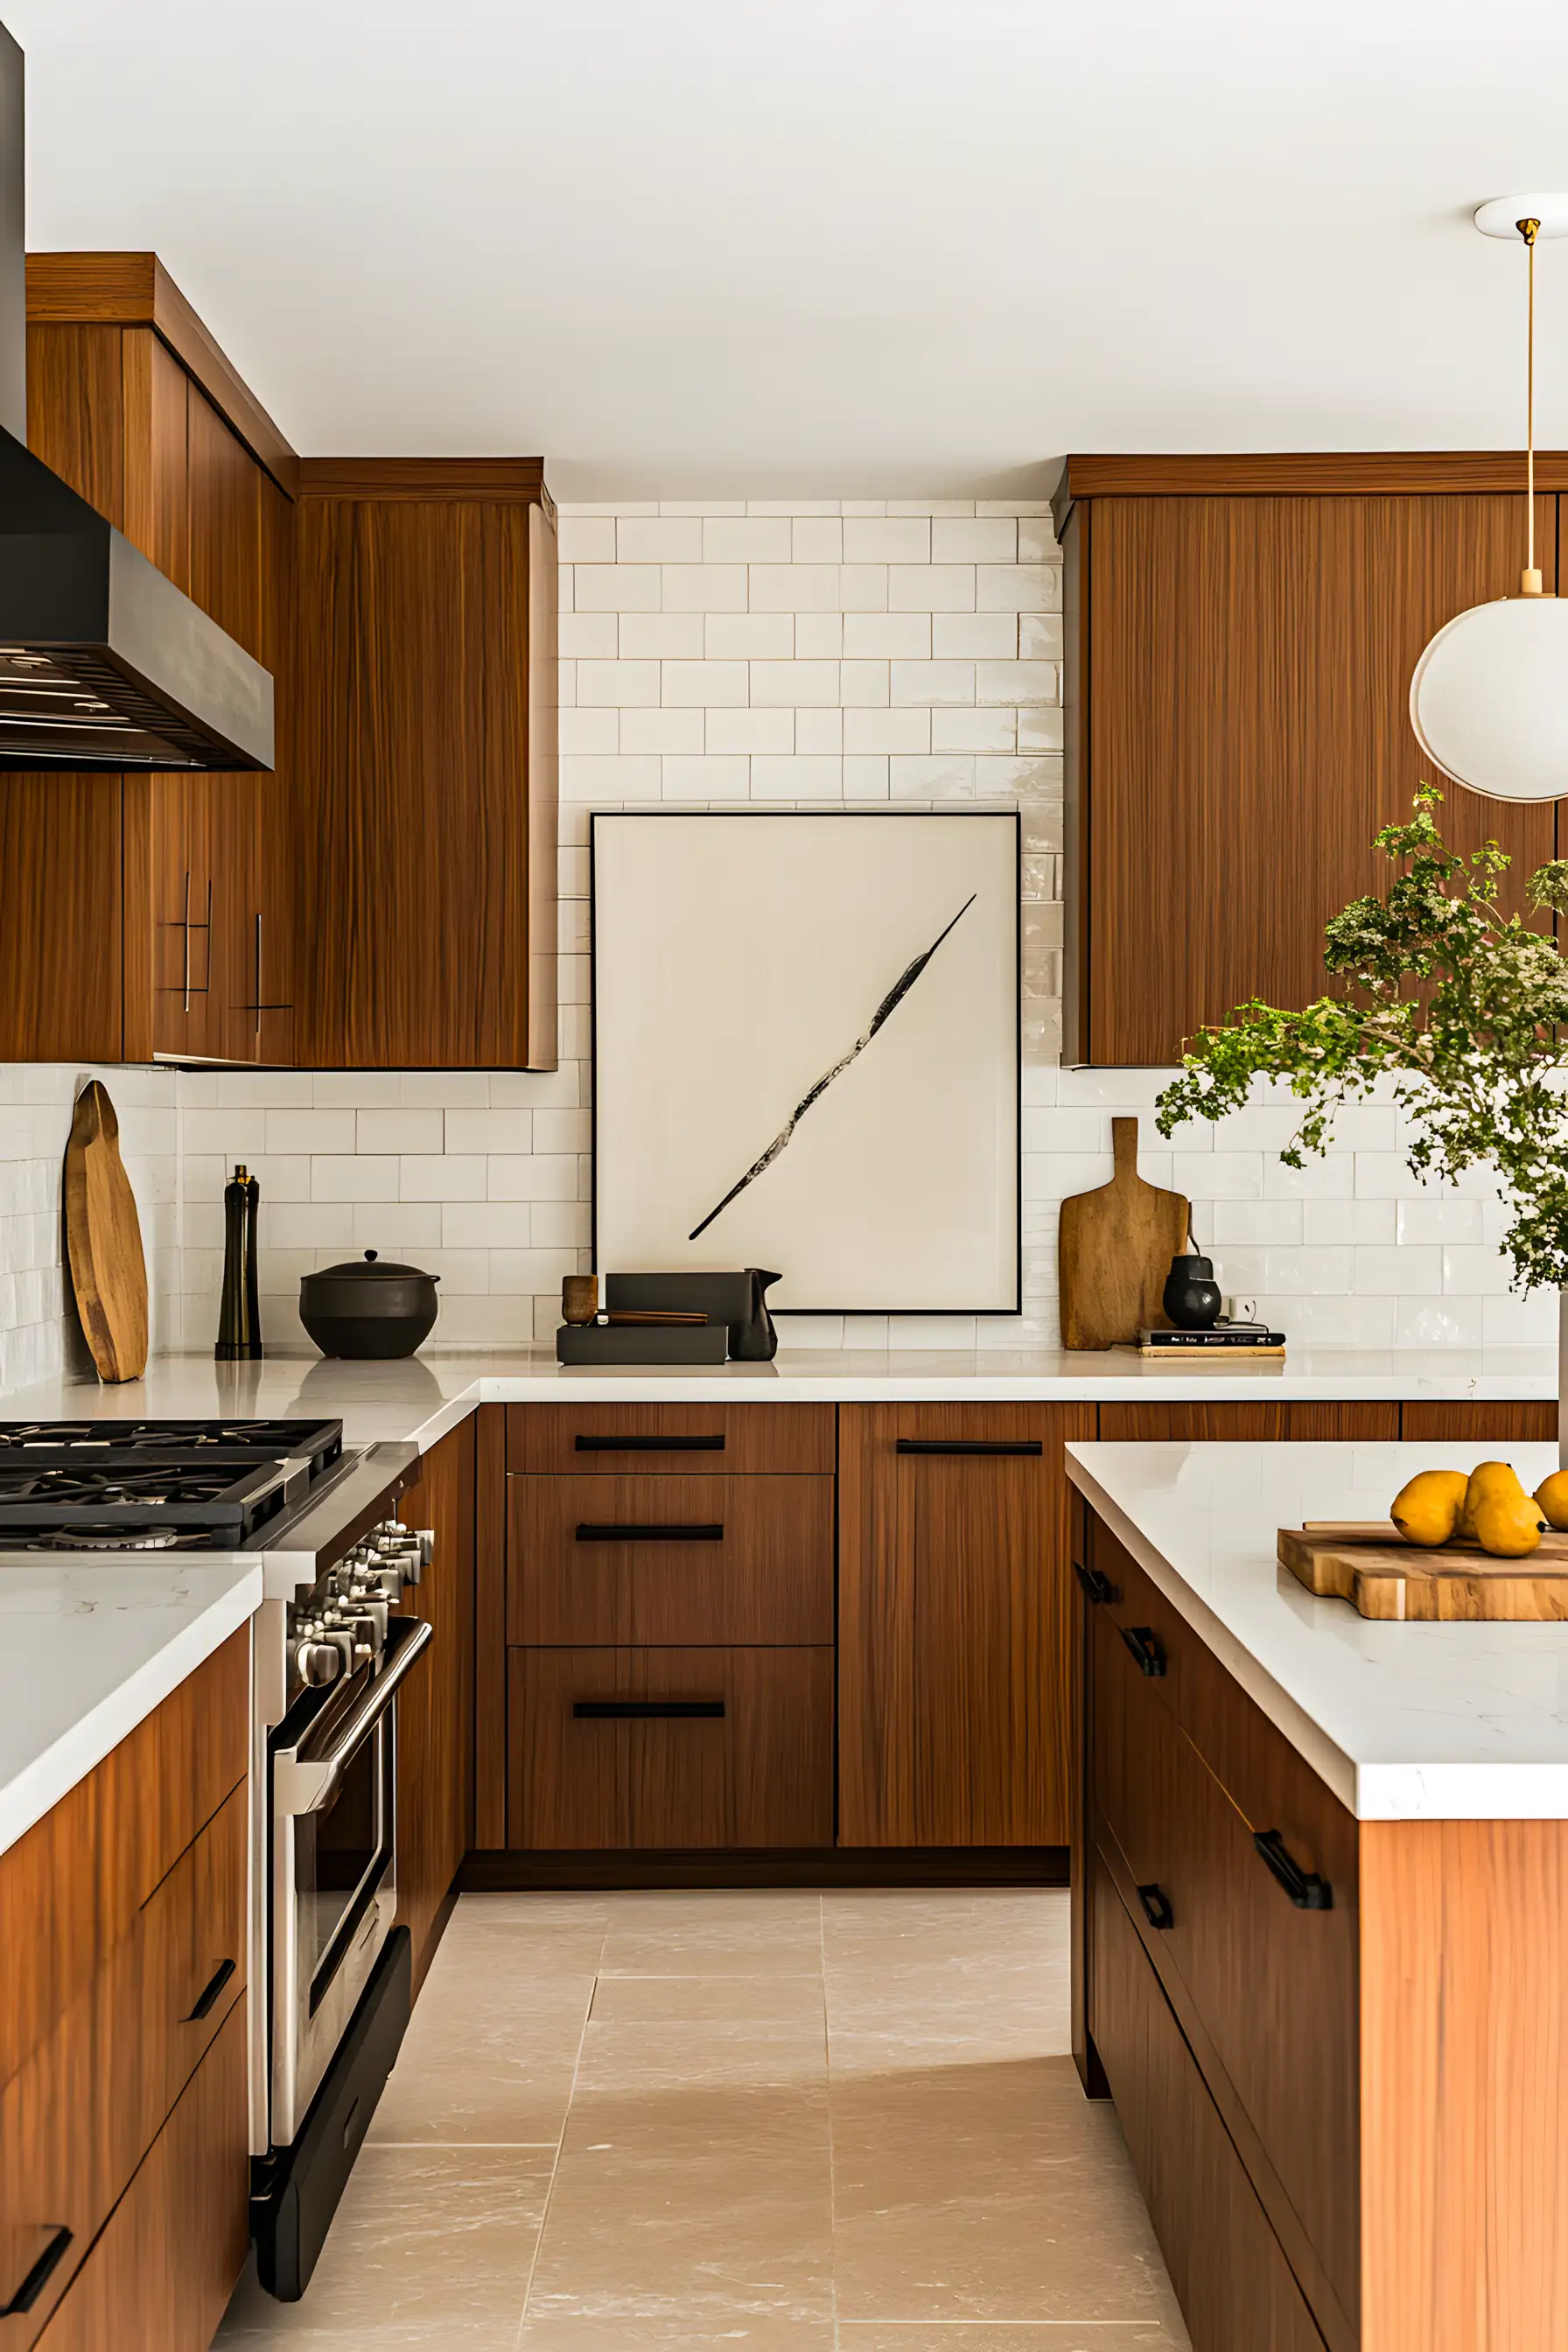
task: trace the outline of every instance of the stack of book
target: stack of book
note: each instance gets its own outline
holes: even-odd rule
[[[1222,1320],[1208,1328],[1194,1329],[1140,1328],[1131,1345],[1142,1358],[1169,1360],[1177,1356],[1223,1355],[1282,1359],[1286,1351],[1286,1334],[1260,1323],[1230,1322]]]

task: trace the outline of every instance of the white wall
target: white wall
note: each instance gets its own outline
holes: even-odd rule
[[[108,1074],[117,1104],[168,1127],[127,1129],[144,1221],[155,1228],[161,1335],[205,1349],[216,1330],[226,1175],[243,1158],[262,1183],[264,1330],[275,1341],[296,1338],[300,1273],[371,1246],[442,1275],[439,1341],[453,1346],[552,1339],[562,1275],[589,1265],[587,828],[592,807],[1016,803],[1024,829],[1025,1305],[1023,1318],[790,1318],[784,1344],[996,1346],[1055,1343],[1058,1203],[1110,1174],[1110,1116],[1141,1116],[1143,1173],[1184,1192],[1227,1291],[1248,1294],[1302,1342],[1419,1346],[1552,1340],[1553,1302],[1511,1297],[1496,1245],[1502,1215],[1489,1186],[1425,1193],[1404,1168],[1397,1111],[1381,1104],[1348,1112],[1331,1158],[1296,1176],[1274,1156],[1294,1125],[1289,1110],[1261,1102],[1222,1125],[1158,1139],[1148,1108],[1169,1074],[1060,1070],[1060,566],[1047,512],[1026,503],[801,501],[562,509],[562,1062],[558,1073]],[[0,1141],[0,1372],[4,1386],[53,1369],[65,1345],[58,1269],[58,1180],[74,1072],[0,1072],[21,1119]]]

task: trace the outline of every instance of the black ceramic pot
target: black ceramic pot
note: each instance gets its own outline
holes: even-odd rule
[[[437,1276],[401,1264],[380,1261],[375,1251],[365,1251],[363,1261],[344,1263],[301,1276],[300,1318],[311,1339],[328,1356],[350,1359],[387,1359],[412,1355],[426,1338],[437,1318]]]
[[[1173,1256],[1163,1294],[1163,1308],[1171,1324],[1178,1329],[1202,1329],[1212,1326],[1217,1318],[1222,1297],[1215,1279],[1212,1261],[1205,1256],[1194,1255]]]

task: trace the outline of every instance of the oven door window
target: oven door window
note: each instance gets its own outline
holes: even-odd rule
[[[356,1749],[331,1801],[318,1811],[298,1817],[295,1826],[295,1885],[300,1981],[310,1985],[310,2011],[313,2015],[393,1863],[393,1734],[391,1716],[383,1716]]]

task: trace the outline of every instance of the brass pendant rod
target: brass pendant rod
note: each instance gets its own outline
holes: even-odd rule
[[[1535,564],[1533,412],[1534,280],[1535,247],[1541,222],[1534,217],[1521,219],[1516,225],[1528,250],[1527,352],[1527,565],[1521,582],[1523,594],[1542,594],[1542,576]]]

